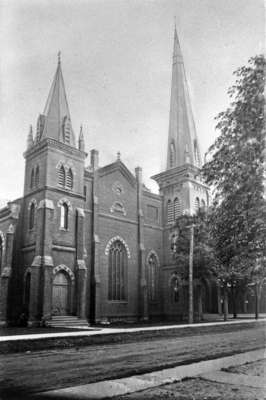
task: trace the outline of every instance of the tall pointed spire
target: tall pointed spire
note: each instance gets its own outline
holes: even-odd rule
[[[69,145],[75,146],[75,138],[71,123],[70,113],[69,110],[64,83],[61,66],[61,54],[59,51],[58,56],[58,60],[56,72],[54,78],[48,97],[44,110],[42,117],[44,122],[41,130],[39,133],[39,140],[46,137],[52,138],[65,143]]]
[[[186,78],[183,58],[180,45],[178,38],[177,31],[175,25],[174,36],[173,63],[172,68],[172,76],[171,97],[169,123],[168,147],[167,158],[167,169],[183,165],[188,163],[200,167],[201,165],[201,158],[191,106],[189,95],[188,86]]]

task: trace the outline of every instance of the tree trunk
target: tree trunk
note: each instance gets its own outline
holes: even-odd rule
[[[233,314],[233,318],[235,319],[237,318],[236,303],[236,291],[234,287],[233,288],[233,284],[231,288],[232,298]]]
[[[255,288],[255,319],[258,319],[259,317],[259,292],[258,294],[259,290],[258,291],[259,287],[259,286],[257,282],[256,281]]]
[[[203,312],[202,295],[202,286],[200,283],[199,288],[198,303],[198,307],[199,321],[202,321],[203,319]]]
[[[224,298],[223,305],[224,317],[224,321],[227,321],[228,317],[228,297],[227,288],[224,288]]]

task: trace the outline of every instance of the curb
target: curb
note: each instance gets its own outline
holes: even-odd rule
[[[187,325],[160,326],[156,327],[130,328],[126,329],[112,329],[108,328],[100,330],[91,331],[57,333],[53,334],[25,335],[4,337],[0,337],[0,354],[30,351],[36,351],[57,348],[67,348],[77,346],[87,346],[101,344],[107,344],[123,342],[123,343],[147,339],[152,339],[156,337],[180,337],[185,335],[190,336],[197,334],[202,334],[209,331],[211,326],[213,332],[219,332],[222,328],[224,332],[231,331],[233,326],[235,330],[244,328],[250,326],[255,329],[258,325],[265,324],[266,318],[259,320],[253,320],[233,321]]]

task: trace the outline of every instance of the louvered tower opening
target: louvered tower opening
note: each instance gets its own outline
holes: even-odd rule
[[[67,171],[66,180],[66,186],[68,189],[72,189],[73,187],[73,174],[71,168]]]
[[[65,170],[63,166],[61,166],[58,172],[58,184],[63,187],[65,186]]]

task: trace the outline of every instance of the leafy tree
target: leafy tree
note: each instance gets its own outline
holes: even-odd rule
[[[208,221],[208,215],[205,210],[201,209],[195,216],[183,215],[176,220],[176,228],[178,233],[175,239],[172,243],[172,248],[174,256],[180,268],[181,278],[188,281],[190,243],[191,237],[190,238],[191,232],[189,228],[193,225],[194,229],[193,263],[193,281],[198,290],[198,295],[199,317],[202,318],[202,293],[203,281],[215,276],[216,272],[216,264],[215,255],[212,246]]]
[[[231,101],[229,108],[217,116],[217,124],[216,128],[220,131],[220,135],[209,149],[210,161],[205,164],[202,171],[206,181],[214,190],[213,210],[210,218],[212,235],[214,240],[216,253],[219,262],[218,273],[227,297],[227,287],[236,288],[254,276],[253,272],[258,270],[258,265],[262,265],[259,273],[264,274],[265,268],[264,263],[266,252],[265,242],[266,232],[266,211],[264,194],[265,152],[265,121],[264,117],[265,105],[264,91],[266,63],[263,55],[250,59],[248,65],[238,69],[235,73],[237,79],[235,85],[228,91]]]

